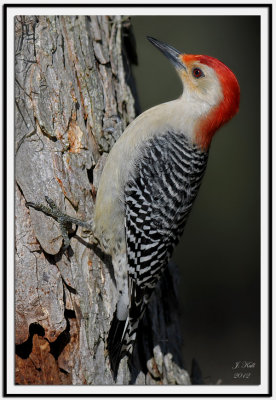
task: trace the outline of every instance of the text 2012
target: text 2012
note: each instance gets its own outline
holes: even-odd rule
[[[246,373],[242,372],[235,372],[233,376],[234,379],[249,379],[251,375],[251,373],[249,372]]]

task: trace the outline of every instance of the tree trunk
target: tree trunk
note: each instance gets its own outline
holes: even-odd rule
[[[18,16],[15,21],[15,51],[16,141],[15,145],[16,161],[16,384],[114,384],[106,348],[106,340],[117,299],[114,275],[110,259],[92,244],[91,235],[87,230],[79,227],[72,233],[69,250],[62,251],[62,237],[56,221],[40,212],[26,207],[25,201],[45,203],[45,195],[50,196],[65,213],[92,222],[95,198],[100,177],[108,152],[127,126],[136,116],[135,98],[128,51],[134,52],[129,18],[117,16],[66,17],[50,16]],[[181,352],[181,339],[176,294],[177,268],[172,265],[167,269],[165,277],[157,289],[146,314],[138,337],[131,369],[124,358],[116,383],[157,384],[190,384],[189,377],[183,366]]]

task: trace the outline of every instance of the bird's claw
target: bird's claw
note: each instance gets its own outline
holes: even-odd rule
[[[26,205],[28,208],[31,207],[55,219],[59,223],[60,229],[63,239],[63,245],[62,250],[66,250],[70,244],[70,240],[68,234],[68,225],[71,224],[78,225],[84,227],[93,232],[92,226],[88,223],[79,219],[70,216],[62,212],[51,198],[45,195],[45,199],[49,207],[46,206],[40,203],[26,202]]]

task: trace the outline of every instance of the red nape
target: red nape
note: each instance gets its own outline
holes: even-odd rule
[[[240,88],[237,79],[232,71],[224,64],[215,58],[203,55],[184,55],[183,59],[185,63],[198,62],[207,65],[215,70],[222,87],[223,97],[224,97],[220,104],[214,108],[211,112],[198,123],[197,130],[197,139],[198,143],[202,148],[207,149],[211,142],[213,136],[217,129],[227,122],[238,112],[240,99]]]

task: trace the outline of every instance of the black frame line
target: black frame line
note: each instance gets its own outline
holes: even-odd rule
[[[2,313],[4,321],[2,351],[3,349],[3,388],[2,393],[3,397],[107,397],[205,397],[272,397],[272,214],[272,107],[272,4],[261,3],[257,4],[188,4],[116,4],[59,4],[3,4],[3,13],[2,17],[3,37],[2,45],[3,51],[2,75],[3,87],[3,141],[2,156],[3,202],[2,215],[3,253],[2,257],[3,267],[3,283],[2,287],[3,299],[3,306]],[[7,8],[35,8],[42,8],[40,7],[55,8],[59,7],[66,8],[91,8],[98,7],[105,8],[110,7],[117,8],[121,7],[128,8],[177,8],[198,8],[202,7],[207,8],[268,8],[268,14],[268,100],[269,104],[268,113],[268,119],[269,127],[268,131],[269,139],[268,162],[268,232],[269,236],[268,245],[269,268],[268,287],[268,315],[269,319],[268,328],[268,362],[269,366],[268,383],[268,393],[262,394],[173,394],[107,394],[100,393],[80,394],[11,394],[7,393],[7,375],[6,371],[7,355],[6,345],[7,341],[7,286],[6,282],[7,278],[7,240],[6,236],[7,228],[7,217],[6,213],[7,203],[7,107],[6,103],[7,93],[7,66],[6,62],[7,50]]]
[[[146,4],[141,4],[137,3],[131,4],[120,3],[116,4],[108,3],[110,4],[105,4],[97,3],[92,5],[83,3],[78,5],[74,4],[65,4],[61,3],[53,4],[19,4],[3,4],[4,9],[9,8],[31,8],[38,7],[40,8],[51,7],[58,8],[56,7],[69,8],[75,8],[84,7],[88,8],[95,7],[100,7],[104,8],[109,7],[119,8],[120,7],[133,8],[137,7],[138,8],[182,8],[180,7],[190,8],[188,7],[197,8],[203,7],[210,8],[228,8],[232,7],[237,8],[268,8],[272,11],[272,4],[261,3],[257,4],[249,4],[245,3],[237,4],[229,3],[231,4],[207,4],[203,3],[195,4],[190,3],[184,4],[161,4],[159,5],[154,3]]]

